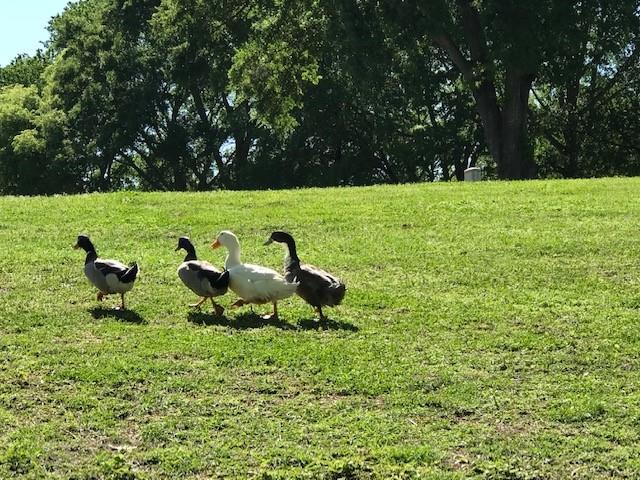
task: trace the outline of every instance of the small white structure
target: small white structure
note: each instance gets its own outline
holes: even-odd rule
[[[477,167],[471,167],[464,170],[464,182],[469,181],[469,182],[482,180],[482,172],[481,168]]]

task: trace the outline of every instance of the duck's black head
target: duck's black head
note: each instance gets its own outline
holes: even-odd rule
[[[191,260],[195,260],[197,259],[196,255],[195,248],[189,238],[190,237],[183,236],[178,239],[178,244],[175,250],[177,251],[183,248],[187,252],[187,256],[185,257],[185,261]]]
[[[182,236],[180,237],[179,237],[177,246],[175,250],[176,251],[183,249],[187,251],[194,248],[192,243],[189,238],[190,237]]]
[[[74,246],[75,250],[76,249],[82,248],[85,252],[89,253],[90,252],[95,252],[95,248],[88,236],[84,235],[79,235],[77,238],[77,242]]]
[[[273,242],[284,243],[288,245],[295,245],[294,239],[289,233],[282,231],[274,231],[269,238],[263,245],[268,245]]]
[[[288,252],[285,258],[285,266],[289,267],[290,266],[295,263],[299,263],[299,258],[297,255],[296,246],[295,242],[293,238],[289,233],[282,231],[273,231],[268,240],[263,245],[268,245],[274,242],[280,243],[286,245],[287,251]]]

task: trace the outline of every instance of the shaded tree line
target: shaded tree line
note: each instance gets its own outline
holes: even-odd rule
[[[22,55],[0,70],[0,193],[27,194],[115,190],[125,188],[157,190],[208,190],[218,188],[281,188],[299,186],[355,185],[461,179],[468,164],[478,164],[496,179],[640,174],[640,102],[639,1],[544,1],[532,3],[498,0],[296,0],[81,0],[71,4],[50,23],[51,38],[45,50],[32,57]]]

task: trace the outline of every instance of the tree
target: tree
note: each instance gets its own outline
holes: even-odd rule
[[[155,130],[163,129],[164,133],[176,131],[170,129],[172,116],[177,114],[178,109],[171,110],[178,102],[161,82],[157,55],[146,42],[137,42],[138,37],[144,36],[146,24],[138,21],[141,15],[150,15],[154,8],[146,2],[137,2],[125,9],[125,3],[106,0],[84,0],[70,6],[51,22],[51,47],[56,57],[52,70],[52,88],[61,109],[68,113],[74,154],[92,167],[88,180],[89,189],[110,189],[129,184],[154,189],[168,189],[180,182],[180,178],[172,178],[167,163],[165,151],[153,157],[139,147],[141,143],[163,146],[172,144],[165,137],[151,138]],[[131,32],[119,27],[132,27],[144,30]]]
[[[354,2],[350,0],[342,0],[338,3],[329,1],[329,6],[371,17],[373,11],[387,20],[399,35],[416,39],[428,38],[446,53],[450,61],[462,74],[467,88],[472,96],[483,127],[484,137],[490,154],[496,164],[498,176],[502,178],[529,178],[535,175],[529,127],[529,101],[531,86],[546,65],[557,58],[557,39],[566,36],[567,31],[574,28],[572,23],[574,10],[580,8],[613,11],[616,16],[627,17],[639,14],[634,0],[623,0],[614,4],[597,0],[586,2],[556,2],[549,0],[532,3],[498,0],[442,0],[426,2],[416,0],[372,2]]]
[[[65,116],[62,112],[52,109],[46,91],[42,97],[35,86],[12,85],[0,88],[0,193],[28,195],[33,194],[49,194],[63,192],[77,192],[82,190],[80,179],[82,175],[70,158],[64,141]]]
[[[253,32],[270,23],[271,2],[209,2],[202,0],[154,0],[139,2],[120,0],[83,0],[70,7],[52,23],[52,48],[58,56],[54,72],[55,93],[60,100],[60,107],[70,113],[70,124],[75,133],[77,155],[89,157],[96,167],[94,186],[110,189],[115,173],[133,178],[143,188],[182,190],[242,186],[250,154],[261,131],[260,113],[265,109],[256,109],[251,96],[243,96],[244,90],[231,81],[231,74],[240,71],[251,50]],[[283,94],[274,101],[285,102]]]
[[[41,76],[46,68],[51,62],[47,53],[40,50],[34,56],[24,55],[26,54],[19,55],[11,61],[9,65],[0,68],[0,87],[14,85],[21,85],[27,87],[33,85],[38,85],[41,89],[42,85]]]
[[[477,161],[501,178],[529,178],[535,175],[582,176],[640,172],[637,136],[640,123],[640,52],[637,48],[640,10],[636,0],[522,3],[514,0],[238,0],[78,0],[52,21],[49,48],[33,57],[21,56],[0,71],[1,101],[0,159],[1,191],[18,193],[130,188],[168,190],[346,185],[461,179],[466,166]]]
[[[638,45],[640,26],[638,16],[604,4],[598,8],[586,1],[567,13],[570,26],[561,37],[556,38],[557,51],[556,60],[545,67],[534,84],[533,133],[538,136],[537,160],[545,174],[557,174],[567,177],[620,174],[632,174],[636,172],[640,151],[636,142],[640,120],[640,109],[636,108],[639,94],[640,52]]]
[[[201,0],[164,0],[152,18],[151,25],[158,34],[156,46],[159,50],[168,53],[166,74],[186,96],[186,115],[192,123],[192,134],[198,145],[196,161],[205,165],[200,170],[200,189],[216,186],[241,186],[246,170],[250,153],[260,129],[251,115],[252,104],[249,100],[241,99],[230,84],[229,76],[237,50],[248,41],[251,31],[252,2],[237,2],[232,6],[222,2],[213,2]],[[210,172],[216,172],[215,178],[210,178]]]
[[[296,23],[290,21],[278,23],[262,32],[243,73],[247,79],[242,85],[253,85],[247,92],[259,107],[267,101],[269,115],[263,117],[266,124],[278,130],[278,124],[270,118],[289,115],[294,128],[284,142],[263,138],[257,143],[254,169],[257,173],[255,186],[273,186],[393,183],[461,177],[469,159],[477,157],[483,140],[478,139],[476,116],[460,81],[460,74],[444,63],[442,54],[425,42],[407,38],[399,41],[395,32],[372,10],[331,9],[319,2],[307,2],[308,14],[315,20]],[[284,66],[274,67],[274,57],[264,45],[273,44],[275,38],[293,52],[302,50],[302,55],[289,54]],[[312,71],[316,82],[294,83],[295,78],[304,78],[304,71]],[[272,85],[297,85],[278,92]],[[297,11],[296,18],[307,18]],[[291,10],[281,14],[287,19]]]

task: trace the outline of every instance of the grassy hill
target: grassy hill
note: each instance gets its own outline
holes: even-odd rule
[[[0,478],[348,478],[602,478],[640,475],[640,196],[640,179],[430,185],[268,192],[228,192],[199,194],[131,193],[44,198],[0,198]],[[231,229],[241,238],[244,261],[281,268],[282,248],[261,245],[276,227],[294,233],[302,259],[340,275],[349,286],[343,307],[327,311],[332,320],[325,331],[316,328],[311,308],[295,297],[280,304],[281,322],[264,322],[247,307],[227,310],[225,319],[191,311],[187,305],[197,298],[180,283],[175,271],[184,254],[174,251],[178,235],[191,235],[201,257],[222,266],[225,252],[207,248],[219,230]],[[140,263],[141,277],[128,297],[129,315],[112,312],[116,297],[99,304],[82,271],[84,253],[71,248],[78,233],[89,232],[101,256]],[[228,307],[235,298],[231,292],[220,301]],[[268,312],[268,307],[254,307],[256,314]]]

